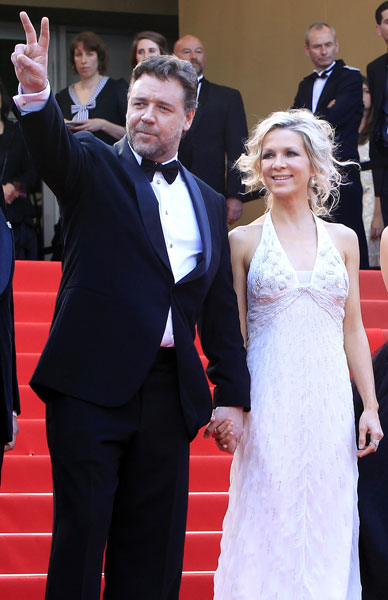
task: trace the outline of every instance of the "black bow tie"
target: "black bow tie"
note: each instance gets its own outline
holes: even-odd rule
[[[175,180],[178,174],[179,169],[178,166],[178,162],[174,160],[166,164],[158,163],[145,158],[142,158],[141,166],[148,180],[152,182],[155,172],[157,171],[161,172],[168,184],[172,184]]]
[[[334,66],[325,70],[321,73],[319,74],[316,72],[313,73],[314,77],[314,79],[320,78],[323,79],[327,78],[334,68]]]

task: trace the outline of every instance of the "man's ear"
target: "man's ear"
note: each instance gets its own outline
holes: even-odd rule
[[[184,132],[188,131],[191,126],[193,120],[195,115],[195,109],[193,108],[185,113],[185,121],[183,129]]]

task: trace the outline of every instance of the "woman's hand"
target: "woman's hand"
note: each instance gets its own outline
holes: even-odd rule
[[[360,458],[377,451],[379,445],[374,443],[375,440],[380,442],[384,435],[381,427],[377,409],[364,409],[364,410],[360,418],[359,427],[359,449],[356,455]],[[366,435],[369,434],[370,438],[369,444],[366,446]]]
[[[382,215],[380,197],[375,197],[375,207],[373,216],[371,224],[371,230],[370,235],[372,240],[379,239],[381,235],[384,228],[384,223]]]
[[[2,186],[3,188],[4,196],[6,204],[11,205],[18,196],[19,195],[15,187],[12,183],[7,183]]]
[[[97,118],[93,118],[91,119],[75,121],[70,121],[71,125],[67,124],[68,129],[74,133],[81,131],[88,131],[94,133],[98,131],[104,130],[105,124],[107,123],[105,119]]]

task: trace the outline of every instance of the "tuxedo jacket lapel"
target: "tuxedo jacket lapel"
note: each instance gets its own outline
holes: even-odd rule
[[[197,183],[194,177],[184,166],[180,164],[180,169],[190,194],[198,224],[202,242],[202,255],[197,264],[196,268],[180,281],[180,283],[189,281],[200,277],[208,270],[210,263],[212,251],[211,242],[211,233],[208,215],[204,199]]]
[[[118,154],[120,162],[122,163],[125,170],[131,177],[131,186],[134,185],[136,198],[143,223],[147,234],[157,254],[165,266],[171,271],[171,266],[169,260],[159,214],[159,208],[157,199],[147,178],[139,166],[132,152],[129,147],[126,136],[118,142],[114,146]]]
[[[315,113],[318,114],[322,108],[326,109],[329,103],[333,98],[333,90],[335,89],[338,77],[339,71],[342,67],[344,61],[337,61],[335,66],[331,74],[328,78],[320,96],[316,109]]]

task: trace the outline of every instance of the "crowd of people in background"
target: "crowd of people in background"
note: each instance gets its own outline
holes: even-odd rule
[[[384,117],[384,90],[376,71],[383,68],[384,56],[368,65],[368,78],[338,58],[339,44],[334,27],[324,23],[315,23],[306,30],[304,51],[313,63],[314,71],[300,83],[292,107],[307,108],[320,117],[326,119],[336,128],[337,158],[353,161],[346,169],[346,181],[341,188],[341,197],[332,218],[355,229],[359,239],[361,268],[379,267],[378,249],[381,232],[388,219],[384,219],[386,187],[384,136],[375,135]],[[179,149],[179,158],[183,164],[226,198],[230,226],[242,216],[244,203],[258,196],[246,193],[234,164],[243,151],[248,135],[247,122],[241,95],[238,90],[208,81],[204,76],[206,53],[203,43],[196,35],[188,34],[177,40],[172,48],[175,55],[192,63],[198,75],[197,110],[193,125],[182,140]],[[108,56],[103,40],[94,32],[81,32],[72,41],[69,48],[69,61],[73,72],[80,79],[57,93],[56,97],[70,132],[89,131],[111,146],[125,134],[126,96],[129,87],[124,79],[114,80],[106,75]],[[31,165],[17,126],[8,121],[0,124],[0,143],[3,187],[16,237],[16,258],[42,258],[36,225],[41,217],[36,201],[36,192],[39,188],[37,176]],[[171,53],[167,40],[160,32],[142,31],[135,35],[130,50],[128,66],[132,69],[145,58]],[[53,260],[60,260],[62,244],[60,226],[58,222],[52,244]],[[376,16],[378,33],[388,43],[387,27],[382,16],[384,8]],[[0,90],[4,97],[2,117],[7,119],[8,101],[4,90]],[[14,154],[20,157],[16,172]]]
[[[368,65],[366,77],[337,57],[340,48],[335,29],[327,23],[313,23],[306,32],[304,49],[315,70],[300,82],[291,109],[260,120],[249,137],[241,92],[205,79],[206,53],[201,39],[189,33],[177,40],[170,56],[163,34],[143,30],[134,39],[129,60],[133,69],[130,85],[107,76],[107,52],[99,36],[85,31],[71,41],[69,59],[78,81],[53,96],[47,77],[49,23],[43,17],[39,39],[26,13],[20,13],[27,43],[16,46],[12,59],[21,88],[14,98],[19,125],[7,123],[8,107],[1,92],[0,155],[3,159],[0,222],[4,253],[0,254],[0,299],[5,298],[7,342],[0,355],[7,361],[5,420],[0,456],[14,444],[20,407],[15,387],[11,283],[14,258],[5,205],[20,209],[22,230],[14,217],[16,250],[33,259],[34,244],[27,234],[32,221],[24,202],[38,181],[26,150],[27,146],[43,178],[57,196],[62,216],[58,257],[63,258],[63,275],[51,331],[30,385],[47,406],[47,433],[54,478],[54,525],[46,599],[99,597],[103,556],[105,551],[105,598],[119,598],[130,590],[137,597],[177,600],[181,579],[188,490],[189,444],[202,425],[223,451],[234,453],[229,500],[215,580],[215,600],[269,600],[273,598],[328,600],[380,600],[388,595],[388,527],[386,523],[386,450],[380,450],[380,461],[370,466],[388,425],[388,410],[377,410],[388,394],[387,367],[388,346],[383,347],[373,366],[362,320],[358,284],[359,268],[378,267],[380,252],[385,282],[387,278],[388,172],[388,85],[386,53]],[[233,229],[228,241],[226,224],[237,223],[244,205],[265,188],[267,212],[250,224]],[[209,363],[208,376],[215,385],[212,415],[210,393],[194,343],[196,325]],[[388,1],[376,10],[377,31],[388,45]],[[356,430],[349,368],[353,376],[358,420]]]

